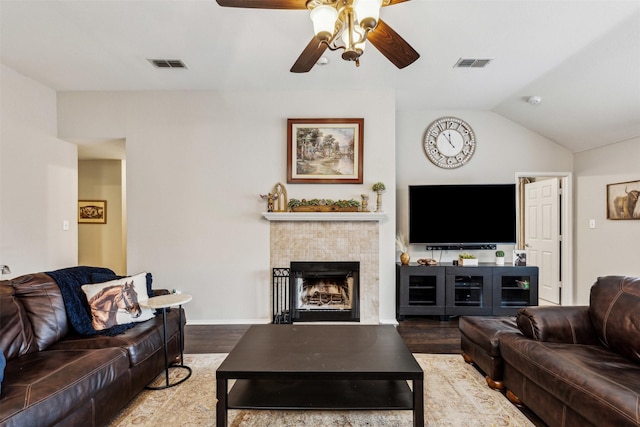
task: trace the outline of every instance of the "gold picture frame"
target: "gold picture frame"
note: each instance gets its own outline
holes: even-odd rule
[[[107,224],[107,200],[78,200],[78,224]]]
[[[640,195],[640,180],[617,183],[607,184],[607,219],[616,220],[640,220],[640,203],[637,202]]]
[[[313,118],[307,119],[287,119],[287,183],[350,184],[363,184],[363,138],[364,118],[318,119]]]

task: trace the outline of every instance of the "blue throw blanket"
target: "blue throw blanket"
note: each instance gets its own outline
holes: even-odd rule
[[[82,291],[81,286],[87,284],[104,282],[108,280],[94,280],[93,275],[98,275],[103,279],[116,279],[120,277],[115,275],[113,271],[107,268],[79,266],[62,269],[45,273],[54,279],[60,288],[68,318],[70,323],[76,332],[82,335],[96,335],[98,334],[111,336],[120,334],[135,325],[134,323],[128,324],[116,325],[110,328],[100,331],[96,331],[92,325],[91,313],[85,293]]]

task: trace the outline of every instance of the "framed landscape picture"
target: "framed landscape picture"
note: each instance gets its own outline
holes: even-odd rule
[[[618,220],[640,220],[640,203],[637,202],[640,195],[640,180],[619,183],[607,184],[607,219]]]
[[[364,118],[344,118],[342,119],[288,119],[287,142],[287,165],[288,183],[328,183],[363,184],[363,138]]]
[[[80,200],[78,203],[78,224],[106,224],[107,218],[107,200]]]

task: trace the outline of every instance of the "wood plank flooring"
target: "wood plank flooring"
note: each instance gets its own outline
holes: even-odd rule
[[[451,354],[461,353],[460,342],[460,336],[457,317],[447,321],[442,321],[436,318],[407,318],[398,325],[397,329],[410,351],[416,353],[428,353]],[[189,354],[206,353],[228,353],[244,334],[250,325],[186,325],[185,330],[185,353]]]

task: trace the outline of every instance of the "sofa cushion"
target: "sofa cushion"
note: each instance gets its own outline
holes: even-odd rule
[[[517,313],[516,322],[519,330],[527,337],[538,341],[557,342],[580,344],[600,344],[595,334],[593,326],[589,316],[589,306],[539,306],[521,308]]]
[[[602,346],[534,341],[521,335],[513,334],[504,334],[500,339],[501,354],[507,364],[522,373],[525,378],[547,392],[596,425],[603,426],[637,426],[640,422],[638,407],[640,400],[640,365]],[[531,391],[535,387],[528,387],[526,382],[517,396],[525,403],[541,397]],[[504,383],[507,388],[511,388],[509,370],[506,370]]]
[[[0,350],[2,350],[7,360],[10,360],[15,358],[38,350],[32,327],[27,316],[24,308],[20,301],[15,295],[15,290],[9,281],[0,281]]]
[[[503,377],[503,361],[500,355],[500,335],[507,333],[519,333],[514,317],[502,316],[462,316],[459,320],[459,329],[461,333],[461,346],[464,353],[469,358],[486,374],[489,385],[493,388],[500,388]]]
[[[137,365],[143,362],[157,352],[162,350],[164,344],[163,327],[163,321],[162,316],[157,316],[146,322],[136,324],[136,327],[128,330],[116,336],[94,335],[95,336],[70,335],[50,348],[55,350],[64,349],[86,349],[110,347],[120,347],[126,349],[129,354],[130,362],[132,367]],[[167,312],[167,331],[168,341],[179,333],[179,321],[180,313],[178,309],[169,309]],[[182,318],[183,326],[187,320],[183,312]]]
[[[61,292],[55,281],[48,275],[44,273],[39,273],[21,276],[10,281],[15,288],[15,294],[25,308],[26,314],[32,327],[38,350],[43,350],[66,335],[68,331],[68,322]]]
[[[640,362],[640,278],[619,276],[598,277],[598,279],[591,289],[589,314],[597,335],[604,345],[636,362]]]
[[[98,331],[110,328],[114,326],[135,322],[140,322],[148,320],[154,316],[154,310],[142,306],[148,299],[146,284],[146,272],[138,275],[96,284],[86,284],[81,287],[86,296],[90,308],[93,328]]]
[[[108,385],[114,383],[122,383],[121,378],[128,375],[129,362],[126,353],[122,348],[107,348],[91,350],[48,350],[29,354],[13,360],[7,365],[0,409],[0,426],[11,418],[9,425],[21,426],[56,425],[85,402],[100,392]],[[129,392],[123,389],[122,393]]]
[[[507,332],[509,333],[518,332],[514,317],[472,316],[462,316],[459,321],[459,329],[462,335],[465,336],[489,355],[494,356],[500,356],[499,343],[500,334]]]

